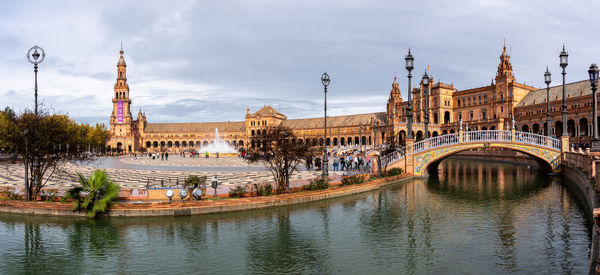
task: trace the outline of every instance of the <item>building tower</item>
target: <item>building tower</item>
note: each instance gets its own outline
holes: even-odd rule
[[[134,121],[130,111],[131,101],[129,95],[129,87],[127,83],[126,70],[127,65],[126,64],[123,56],[124,52],[121,47],[120,56],[117,66],[117,80],[114,87],[114,92],[112,100],[113,106],[113,110],[110,119],[110,138],[107,142],[107,148],[111,151],[122,153],[130,153],[135,151],[134,126]]]
[[[496,118],[501,119],[499,123],[505,124],[504,120],[510,120],[513,112],[512,108],[514,102],[513,93],[515,81],[512,65],[510,61],[510,57],[506,51],[506,45],[504,45],[502,54],[500,56],[500,61],[495,79],[495,90],[493,95],[492,106],[493,117]]]

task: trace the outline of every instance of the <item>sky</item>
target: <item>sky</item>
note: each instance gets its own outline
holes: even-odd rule
[[[262,1],[1,1],[0,9],[0,107],[9,106],[19,112],[33,108],[34,67],[26,60],[26,52],[35,44],[45,49],[46,58],[39,66],[39,101],[52,112],[67,114],[79,122],[108,124],[121,42],[124,50],[133,116],[140,109],[145,112],[149,122],[195,122],[242,121],[248,107],[253,113],[264,105],[271,105],[290,118],[323,117],[323,87],[319,79],[325,71],[332,77],[326,96],[329,116],[384,111],[395,74],[405,100],[408,80],[403,60],[409,47],[415,59],[413,85],[420,79],[426,67],[437,82],[452,83],[460,90],[489,85],[495,75],[504,41],[510,54],[515,76],[518,82],[537,87],[545,86],[543,74],[547,65],[553,75],[553,86],[561,83],[559,53],[565,43],[569,56],[566,80],[571,82],[587,79],[587,70],[591,63],[600,63],[598,30],[600,1],[516,1],[510,0],[418,1]]]

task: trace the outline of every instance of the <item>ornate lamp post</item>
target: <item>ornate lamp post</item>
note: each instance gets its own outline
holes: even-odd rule
[[[34,175],[34,182],[30,184],[38,184],[39,166],[39,161],[38,157],[39,153],[38,148],[37,131],[38,109],[37,96],[38,98],[38,86],[37,81],[38,65],[43,61],[45,57],[45,53],[43,49],[36,45],[29,49],[27,54],[27,58],[30,63],[34,65],[35,85],[34,84],[35,112],[35,130],[33,134],[34,144],[34,161],[33,165],[34,167],[33,171]],[[26,201],[30,198],[26,197]],[[26,187],[29,188],[29,186]]]
[[[29,180],[28,169],[29,171],[28,165],[28,161],[27,157],[28,151],[28,134],[29,130],[27,128],[23,130],[23,135],[25,143],[25,151],[23,155],[23,157],[25,168],[25,172],[24,170],[25,176],[25,198],[27,201],[29,189]]]
[[[359,138],[360,149],[363,153],[363,161],[366,161],[366,141],[363,145],[363,138],[362,134],[364,129],[365,131],[365,128],[361,122],[359,130],[360,133],[359,134],[360,137]],[[363,147],[364,144],[364,150],[362,149]]]
[[[411,79],[412,77],[411,72],[414,68],[414,60],[409,48],[408,54],[405,58],[405,66],[408,72],[408,92],[407,90],[408,98],[408,103],[406,111],[407,121],[407,139],[413,139],[412,130],[412,123],[413,115],[412,111],[411,88]]]
[[[27,54],[27,58],[30,63],[34,65],[35,83],[34,89],[35,103],[35,115],[37,118],[38,110],[38,106],[37,102],[38,92],[37,78],[38,66],[44,59],[45,58],[45,54],[44,50],[40,47],[36,45],[29,49],[29,50]]]
[[[323,165],[322,176],[327,178],[328,174],[328,160],[327,145],[326,141],[327,133],[327,96],[326,98],[327,92],[327,87],[330,83],[330,78],[328,74],[324,73],[321,78],[321,81],[323,85],[324,89],[324,141],[323,146],[324,144],[323,159]]]
[[[547,136],[550,137],[551,135],[551,118],[550,113],[549,94],[549,85],[551,82],[551,74],[549,71],[548,66],[544,74],[545,82],[547,85],[547,117],[546,121],[547,125]]]
[[[594,152],[600,152],[600,142],[598,139],[598,135],[597,102],[597,86],[599,74],[599,70],[596,64],[592,64],[589,69],[588,72],[591,84],[592,89],[593,105],[593,138],[591,142],[591,146],[590,150]]]
[[[422,81],[424,92],[425,101],[424,106],[424,122],[425,138],[429,138],[428,123],[429,125],[429,112],[428,99],[430,87],[430,79],[428,75],[426,70],[423,76]]]
[[[559,56],[560,60],[560,65],[562,68],[562,117],[563,127],[562,136],[568,136],[567,129],[567,112],[566,97],[565,78],[566,72],[565,70],[568,64],[568,54],[565,49],[565,47],[563,44],[563,48]]]

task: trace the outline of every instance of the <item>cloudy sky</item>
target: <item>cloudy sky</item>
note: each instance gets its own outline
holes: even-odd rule
[[[410,46],[415,58],[415,78],[419,78],[427,64],[434,79],[453,84],[460,90],[489,84],[496,71],[505,38],[517,80],[536,87],[542,87],[545,67],[549,66],[556,84],[560,81],[558,55],[564,42],[570,54],[567,82],[586,79],[590,63],[600,62],[598,30],[600,1],[520,1],[495,0],[437,1],[310,1],[171,1],[2,1],[0,8],[0,106],[10,106],[19,111],[33,107],[33,70],[25,56],[28,49],[37,44],[45,49],[47,56],[39,69],[39,100],[56,112],[67,113],[79,122],[107,122],[112,109],[111,100],[120,45],[123,41],[134,116],[141,107],[150,122],[242,121],[247,107],[254,111],[268,103],[291,118],[322,116],[323,91],[319,76],[326,71],[331,75],[328,97],[329,115],[337,115],[383,111],[394,75],[398,75],[404,99],[407,85],[404,57]]]

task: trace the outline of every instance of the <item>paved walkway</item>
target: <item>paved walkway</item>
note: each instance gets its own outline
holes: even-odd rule
[[[257,165],[248,165],[241,159],[236,158],[208,159],[197,158],[192,161],[188,158],[184,159],[174,158],[167,162],[147,159],[135,160],[128,158],[111,158],[111,168],[104,168],[96,162],[88,162],[80,164],[70,163],[65,164],[62,168],[65,173],[55,174],[51,176],[45,188],[64,190],[77,186],[76,179],[76,172],[81,173],[87,177],[96,169],[100,168],[106,171],[111,179],[125,189],[134,189],[150,187],[156,188],[181,186],[186,178],[190,175],[207,176],[209,180],[216,174],[221,185],[217,193],[227,193],[233,185],[273,182],[273,177],[270,171]],[[12,165],[0,165],[0,188],[9,187],[21,189],[24,182],[24,168],[22,164]],[[306,184],[307,180],[320,176],[322,171],[304,171],[296,171],[290,178],[293,186]],[[214,167],[228,167],[235,169],[223,172],[202,171],[203,164],[210,165]],[[330,170],[330,177],[338,178],[343,172]],[[131,169],[130,162],[150,169]],[[194,170],[186,170],[191,166],[176,166],[177,163],[189,163]],[[147,166],[144,163],[153,164],[157,161],[159,165]],[[121,161],[123,166],[114,161]],[[246,167],[234,165],[246,165]],[[129,168],[118,168],[120,166]],[[181,167],[182,171],[178,171]]]
[[[146,156],[142,157],[138,157],[135,159],[132,157],[122,157],[117,159],[124,163],[137,165],[158,166],[172,166],[203,167],[265,167],[260,164],[250,164],[244,159],[235,157],[219,158],[190,158],[188,157],[184,158],[177,156],[170,156],[167,161],[158,159],[152,159]]]

